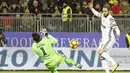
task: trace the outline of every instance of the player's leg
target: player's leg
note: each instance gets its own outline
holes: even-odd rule
[[[61,58],[59,58],[65,61],[65,62],[73,65],[80,69],[82,68],[82,65],[81,65],[77,63],[73,60],[72,59],[65,56],[66,55],[59,54]]]
[[[46,66],[51,72],[52,73],[59,73],[57,70],[57,66],[46,64]]]
[[[106,73],[110,73],[108,65],[105,59],[105,58],[100,57],[102,58],[100,58],[101,60],[102,65],[106,72]]]
[[[112,71],[112,73],[114,73],[114,72],[117,68],[119,65],[119,64],[114,61],[109,55],[107,59],[107,60],[111,62],[113,66]],[[116,39],[111,39],[110,43],[107,45],[106,49],[108,52],[111,48],[112,50],[112,48],[114,45],[116,41],[114,40]]]
[[[116,63],[112,58],[111,56],[110,58],[110,56],[106,51],[111,48],[112,48],[113,44],[114,46],[115,41],[113,40],[106,42],[104,46],[103,47],[98,49],[98,54],[99,52],[100,56],[111,62],[113,66],[112,73],[114,72],[119,65],[119,64]]]
[[[109,57],[111,56],[105,51],[109,51],[113,46],[115,42],[115,40],[113,39],[109,40],[108,40],[103,47],[104,51],[102,54],[103,57],[112,63],[112,65],[115,65],[117,63],[111,58],[113,57]]]
[[[105,52],[104,52],[100,55],[103,57],[107,60],[111,62],[113,66],[112,71],[112,73],[114,73],[114,72],[117,68],[117,67],[120,65],[116,63],[110,56],[110,55]]]
[[[103,46],[102,42],[101,42],[98,48],[98,51],[102,65],[106,72],[106,73],[110,73],[107,62],[106,62],[105,58],[101,55],[104,51],[105,50],[101,47]]]

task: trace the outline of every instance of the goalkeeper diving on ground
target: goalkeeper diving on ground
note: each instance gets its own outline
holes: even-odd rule
[[[57,44],[58,41],[55,39],[57,38],[55,38],[49,34],[45,28],[43,29],[41,29],[42,37],[41,39],[40,36],[37,32],[36,34],[36,32],[32,33],[32,37],[34,41],[34,42],[32,46],[33,51],[39,56],[42,61],[44,61],[45,66],[52,72],[50,73],[58,73],[57,68],[58,65],[64,63],[65,62],[73,65],[80,69],[82,68],[82,65],[81,65],[77,63],[73,60],[69,58],[68,58],[65,56],[57,52],[53,49],[52,44]]]

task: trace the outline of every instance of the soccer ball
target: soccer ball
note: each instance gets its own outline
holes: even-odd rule
[[[70,43],[70,48],[74,49],[78,48],[79,44],[77,40],[71,40]]]

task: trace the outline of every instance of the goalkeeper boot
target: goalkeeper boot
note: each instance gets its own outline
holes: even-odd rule
[[[80,69],[82,69],[82,65],[80,64],[75,64],[76,67]]]

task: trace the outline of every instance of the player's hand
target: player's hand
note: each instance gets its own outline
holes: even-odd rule
[[[93,0],[89,3],[89,7],[90,9],[93,8]]]
[[[47,36],[48,32],[47,32],[46,28],[43,28],[39,31],[41,32],[43,36]]]
[[[120,36],[118,34],[117,36],[116,34],[116,38],[118,41]]]
[[[90,9],[93,8],[93,4],[91,3],[89,3],[89,7]]]

